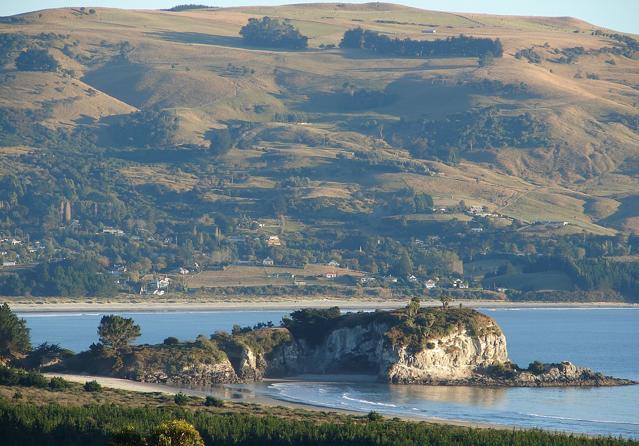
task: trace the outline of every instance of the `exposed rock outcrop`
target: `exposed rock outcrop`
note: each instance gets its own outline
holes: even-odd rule
[[[206,386],[211,384],[259,381],[266,377],[280,377],[308,374],[351,373],[375,375],[382,382],[409,384],[546,387],[553,386],[603,386],[635,384],[631,381],[607,377],[567,362],[547,365],[537,363],[525,370],[509,362],[505,336],[495,321],[484,314],[468,309],[419,309],[419,305],[390,312],[361,313],[341,315],[338,309],[324,310],[301,310],[279,328],[242,329],[232,334],[219,333],[208,339],[199,339],[194,343],[135,347],[125,355],[116,359],[93,352],[85,352],[66,364],[99,366],[103,373],[148,382]]]

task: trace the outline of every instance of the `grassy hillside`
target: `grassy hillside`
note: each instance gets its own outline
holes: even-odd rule
[[[359,131],[357,123],[365,119],[392,120],[439,116],[493,104],[506,112],[528,111],[548,124],[552,138],[550,146],[523,150],[503,148],[474,156],[451,169],[457,186],[451,201],[464,200],[501,209],[508,215],[528,221],[537,219],[568,220],[589,231],[606,232],[601,226],[631,229],[636,212],[625,209],[598,225],[599,214],[586,205],[587,198],[623,201],[631,192],[634,182],[621,190],[593,190],[585,185],[594,178],[617,173],[632,178],[624,167],[637,157],[637,132],[605,119],[610,113],[636,114],[636,60],[616,55],[587,53],[616,45],[611,39],[590,35],[596,27],[573,19],[502,17],[434,12],[386,4],[359,5],[306,5],[212,9],[177,12],[99,9],[93,14],[75,9],[46,10],[20,16],[21,24],[2,25],[1,32],[50,33],[65,35],[51,45],[64,68],[74,72],[72,76],[44,74],[13,75],[7,70],[0,97],[4,106],[53,107],[49,125],[71,125],[150,107],[169,109],[180,115],[180,140],[201,144],[205,131],[231,118],[268,124],[275,114],[297,110],[307,113],[309,131],[323,131],[338,139],[343,127]],[[489,67],[479,67],[473,59],[384,59],[350,51],[320,50],[319,45],[338,44],[344,31],[356,25],[401,37],[436,39],[463,34],[501,38],[506,54]],[[265,15],[290,19],[310,40],[310,50],[298,52],[246,48],[237,33],[248,18]],[[385,90],[396,98],[391,104],[379,108],[345,112],[338,110],[331,95],[346,81],[363,88]],[[478,85],[483,79],[497,80],[506,85],[527,83],[526,97],[508,98],[499,91],[483,91]],[[583,47],[586,53],[566,64],[554,62],[568,48]],[[423,188],[449,190],[450,180],[434,177]],[[282,148],[307,159],[303,144],[287,144]],[[392,178],[380,178],[374,183],[384,191],[396,187]],[[486,177],[485,166],[502,175],[496,188]],[[530,48],[541,60],[534,63],[516,54]],[[242,166],[251,161],[248,156],[229,154]],[[350,147],[366,151],[368,145],[364,140]],[[407,156],[401,147],[393,147],[395,156]],[[421,34],[422,29],[436,29],[436,35]],[[247,67],[246,75],[233,70],[237,67]],[[444,202],[449,193],[434,194]],[[508,200],[517,197],[516,205]]]
[[[357,221],[365,218],[371,235],[387,235],[392,222],[422,227],[432,223],[486,224],[495,228],[530,225],[540,221],[567,222],[568,226],[528,232],[530,237],[572,237],[578,234],[609,236],[639,232],[639,208],[636,204],[639,143],[637,120],[639,73],[634,37],[620,35],[572,18],[512,17],[435,12],[382,3],[356,4],[326,4],[200,9],[179,12],[138,10],[71,8],[38,11],[14,17],[0,24],[0,33],[23,36],[32,47],[45,48],[60,66],[57,72],[26,72],[15,68],[16,48],[1,60],[0,106],[12,117],[18,109],[43,126],[43,136],[5,138],[0,162],[0,174],[39,171],[15,150],[42,150],[56,144],[79,145],[82,153],[99,153],[110,161],[111,177],[128,196],[115,193],[122,202],[155,208],[154,214],[180,220],[188,208],[197,210],[177,232],[218,212],[232,218],[277,218],[284,214],[291,229],[277,230],[297,241],[343,224],[346,231],[363,228]],[[475,57],[420,58],[395,56],[337,47],[346,30],[358,27],[401,39],[438,40],[464,35],[501,40],[504,56],[482,61]],[[308,38],[308,50],[290,50],[247,46],[238,33],[248,20],[265,16],[290,20]],[[168,141],[158,139],[139,147],[123,130],[133,127],[128,118],[141,111],[164,112],[163,119],[176,123]],[[419,216],[420,212],[395,209],[388,202],[406,189],[433,197],[435,209],[447,208],[442,215]],[[220,128],[232,129],[232,149],[214,157],[207,152],[213,133]],[[455,216],[472,206],[483,206],[491,216],[488,223]],[[527,135],[508,134],[510,126],[529,128]],[[273,209],[279,196],[288,202],[288,210]],[[148,220],[148,213],[135,212],[127,221]],[[163,190],[162,205],[153,195]]]

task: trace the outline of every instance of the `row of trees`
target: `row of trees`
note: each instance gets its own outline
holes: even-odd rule
[[[494,57],[503,57],[503,47],[499,39],[479,38],[464,35],[431,41],[393,38],[375,31],[366,30],[359,27],[346,31],[340,43],[340,48],[357,49],[366,49],[384,55],[403,57],[431,58],[436,57],[482,57],[489,53]]]

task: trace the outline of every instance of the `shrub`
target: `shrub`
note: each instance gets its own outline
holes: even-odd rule
[[[179,344],[179,339],[175,337],[171,336],[166,338],[165,338],[163,342],[164,345],[175,345]]]
[[[175,394],[174,399],[175,404],[180,405],[180,406],[183,405],[187,404],[189,400],[189,397],[185,394],[181,392]]]
[[[223,407],[225,402],[221,399],[211,396],[207,396],[204,402],[204,405],[208,407]]]
[[[87,381],[84,385],[84,390],[88,392],[100,392],[102,391],[102,387],[100,383],[99,383],[95,380],[91,381]]]
[[[0,385],[5,385],[9,386],[18,384],[18,380],[19,376],[16,370],[5,366],[0,366]]]
[[[536,375],[542,374],[545,370],[545,365],[543,362],[537,361],[533,361],[535,362],[530,363],[527,370]]]
[[[16,60],[16,68],[21,71],[31,71],[50,72],[54,72],[58,70],[59,66],[58,62],[51,56],[47,50],[37,49],[28,49],[20,54]]]
[[[370,411],[367,416],[367,420],[375,422],[376,421],[381,421],[383,418],[383,416],[377,412],[373,411]]]
[[[49,380],[45,376],[40,373],[34,371],[30,371],[25,373],[19,374],[18,384],[22,386],[29,387],[33,387],[46,388],[49,384]]]
[[[63,390],[69,387],[70,383],[61,377],[54,377],[52,378],[51,378],[48,385],[49,389],[54,391]]]
[[[205,444],[200,434],[193,425],[183,420],[173,420],[164,422],[156,429],[153,444],[160,446],[204,446]]]
[[[435,349],[436,345],[434,342],[427,342],[426,345],[427,349]]]

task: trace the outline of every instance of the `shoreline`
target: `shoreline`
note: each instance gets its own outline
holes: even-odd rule
[[[341,414],[365,416],[367,412],[354,410],[335,408],[318,404],[295,402],[288,400],[256,394],[248,389],[234,389],[228,385],[213,386],[209,390],[180,387],[165,384],[147,383],[118,378],[89,375],[58,373],[43,373],[48,377],[61,377],[68,381],[81,384],[95,380],[104,387],[132,392],[149,393],[160,393],[170,395],[180,392],[190,396],[194,396],[203,398],[209,395],[219,397],[231,403],[236,402],[251,403],[269,407],[283,407],[291,410],[296,409],[318,412],[332,412]],[[478,422],[455,419],[449,419],[423,416],[397,415],[382,414],[386,419],[396,417],[408,422],[420,422],[461,427],[487,429],[512,430],[530,430],[525,427],[514,425]],[[264,382],[289,382],[292,380],[273,380],[264,380]],[[242,398],[229,398],[228,394],[237,395],[242,395]],[[567,432],[547,430],[546,432],[567,434]],[[587,437],[587,434],[575,434]]]
[[[30,301],[6,299],[0,299],[0,304],[7,303],[16,313],[59,313],[82,312],[178,312],[237,311],[293,310],[304,308],[326,308],[337,306],[344,310],[358,310],[393,309],[404,307],[409,299],[351,299],[317,298],[300,299],[292,298],[231,300],[164,300],[160,301],[142,300],[111,300],[105,301],[57,300],[50,302],[44,300]],[[583,303],[577,302],[522,302],[479,300],[456,300],[452,305],[460,304],[467,308],[505,309],[639,309],[639,304],[608,302]],[[422,300],[422,306],[441,306],[438,300]]]

